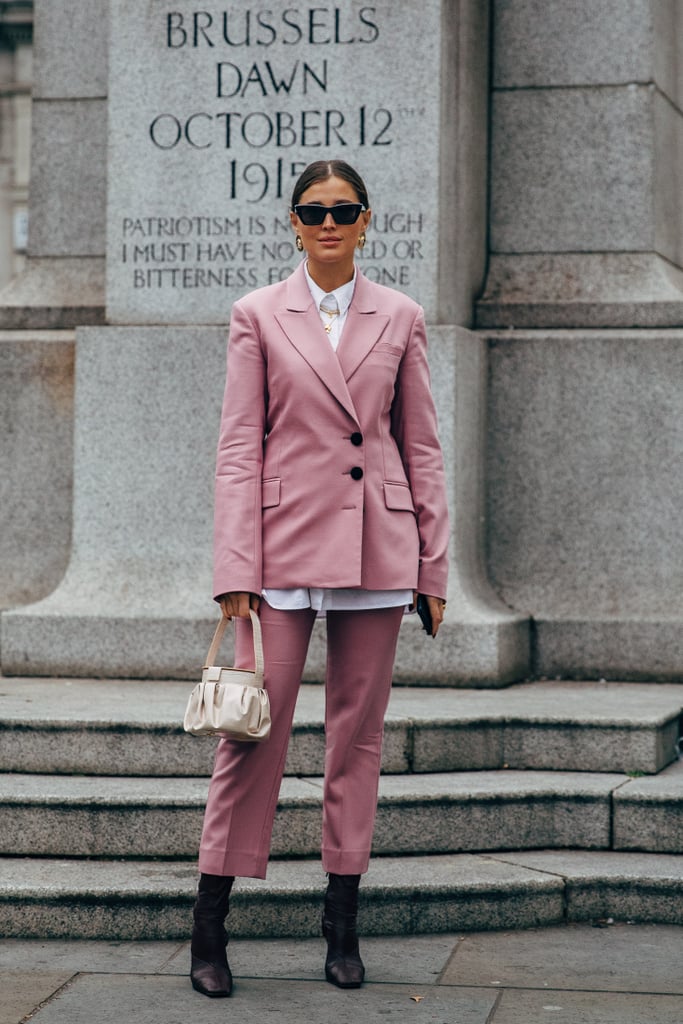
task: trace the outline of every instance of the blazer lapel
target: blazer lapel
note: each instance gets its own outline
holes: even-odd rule
[[[381,336],[389,322],[389,316],[377,313],[374,291],[365,277],[358,271],[354,295],[347,316],[337,354],[345,382],[349,380],[369,353]]]
[[[340,361],[325,336],[306,281],[302,264],[287,281],[287,311],[278,311],[273,314],[291,343],[311,367],[331,393],[357,423],[358,419],[341,367]]]

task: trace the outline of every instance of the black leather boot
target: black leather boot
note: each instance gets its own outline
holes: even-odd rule
[[[337,875],[330,872],[325,901],[322,922],[323,934],[328,944],[328,948],[325,966],[326,980],[340,988],[359,988],[363,982],[365,970],[359,952],[357,924],[358,890],[361,875]]]
[[[232,977],[226,955],[228,936],[224,924],[229,908],[229,898],[234,878],[201,873],[199,882],[197,898],[193,912],[194,922],[191,945],[191,981],[194,988],[203,994],[213,998],[230,996],[232,989]]]

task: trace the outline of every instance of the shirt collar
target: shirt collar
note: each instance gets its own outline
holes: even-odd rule
[[[308,270],[307,261],[304,264],[304,268],[306,280],[313,299],[318,308],[322,299],[327,295],[334,295],[340,312],[341,317],[345,315],[352,301],[357,275],[357,269],[354,264],[354,275],[352,280],[343,285],[331,292],[326,292],[321,288],[317,284],[312,278]]]

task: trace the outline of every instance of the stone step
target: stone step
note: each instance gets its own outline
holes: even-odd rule
[[[536,682],[513,685],[503,691],[394,687],[386,722],[383,770],[387,773],[464,771],[503,768],[605,772],[656,773],[676,757],[683,704],[683,685],[668,684]],[[180,725],[190,687],[187,682],[157,681],[7,678],[0,678],[0,771],[11,772],[159,776],[202,776],[210,774],[215,739],[187,737]],[[301,689],[286,770],[289,775],[323,773],[323,687],[305,684]]]
[[[653,852],[681,852],[683,848],[683,771],[678,763],[656,777],[632,779],[621,774],[519,771],[514,770],[389,776],[381,777],[374,843],[375,855],[410,855],[544,847],[602,849],[635,847]],[[205,778],[79,777],[7,774],[0,776],[0,855],[123,858],[175,858],[196,856],[208,783]],[[284,778],[273,836],[272,853],[275,858],[319,855],[323,780],[319,777]],[[647,830],[639,833],[645,783],[649,787],[646,806]],[[636,814],[636,827],[631,822],[632,807]]]
[[[616,849],[665,853],[670,852],[677,853],[683,851],[683,761],[677,761],[657,776],[636,778],[614,794],[614,845]]]
[[[374,859],[362,881],[359,924],[362,935],[412,934],[529,927],[610,918],[627,921],[683,925],[683,857],[628,853],[542,850],[509,852],[491,856],[466,854]],[[52,939],[156,940],[189,938],[197,873],[195,862],[103,861],[0,858],[0,934],[6,937]],[[270,865],[268,880],[238,879],[232,900],[229,924],[232,937],[318,936],[324,877],[318,861],[275,861]]]

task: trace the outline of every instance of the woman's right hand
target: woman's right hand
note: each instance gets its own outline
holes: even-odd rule
[[[260,599],[258,595],[247,592],[230,592],[222,595],[219,599],[219,603],[223,613],[228,620],[234,617],[248,618],[250,609],[258,613]]]

